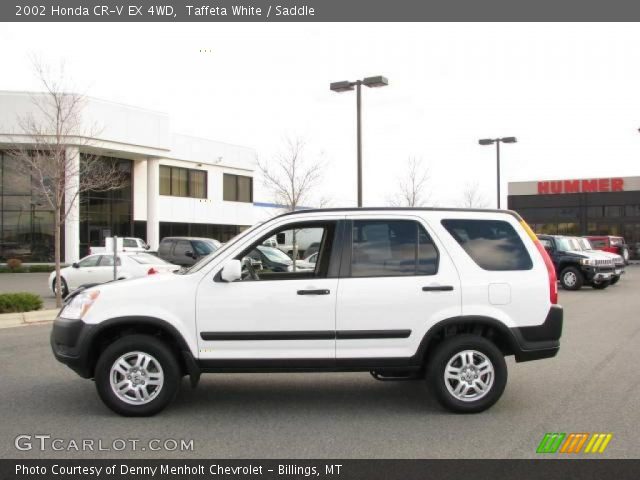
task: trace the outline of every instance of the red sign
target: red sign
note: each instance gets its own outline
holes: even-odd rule
[[[624,179],[618,177],[614,178],[584,179],[549,181],[542,181],[538,182],[538,194],[560,194],[581,193],[604,192],[609,192],[624,191]]]

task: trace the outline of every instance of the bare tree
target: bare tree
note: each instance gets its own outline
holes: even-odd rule
[[[50,207],[54,214],[54,255],[56,275],[56,307],[62,306],[61,269],[61,231],[65,222],[79,220],[72,217],[81,193],[91,191],[102,192],[122,188],[125,184],[125,178],[115,163],[104,161],[95,155],[85,154],[79,159],[79,151],[91,147],[91,139],[99,133],[95,127],[83,128],[82,113],[87,97],[67,91],[63,65],[57,75],[52,75],[49,69],[39,62],[34,60],[35,73],[43,88],[43,92],[32,96],[33,110],[17,119],[20,130],[18,139],[14,138],[9,154],[15,158],[23,174],[31,178],[32,190],[39,202]],[[72,155],[68,154],[70,147],[74,147]]]
[[[470,182],[466,184],[464,189],[462,193],[461,203],[464,208],[485,208],[488,206],[488,202],[483,194],[479,190],[479,186],[477,182]]]
[[[428,190],[430,177],[428,169],[423,166],[423,161],[415,157],[410,157],[407,162],[404,172],[398,181],[398,191],[389,201],[390,205],[396,207],[420,207],[424,206],[430,202],[431,195]]]
[[[305,141],[298,137],[285,139],[285,148],[268,163],[258,162],[259,169],[263,178],[264,185],[272,196],[273,202],[286,211],[294,211],[311,201],[314,188],[318,186],[323,177],[325,164],[319,159],[311,160],[305,157]],[[295,229],[293,235],[293,269],[298,255],[298,249]],[[316,202],[322,207],[327,203],[327,199],[321,198]]]

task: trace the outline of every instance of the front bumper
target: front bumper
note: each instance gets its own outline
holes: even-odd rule
[[[89,353],[86,346],[89,344],[88,338],[93,327],[85,323],[81,320],[74,320],[58,317],[54,321],[50,339],[51,347],[54,355],[57,360],[66,365],[82,377],[89,378],[92,376],[89,359]]]
[[[610,281],[616,274],[614,267],[599,267],[583,266],[583,273],[587,282],[590,283],[600,283]]]
[[[552,305],[544,322],[540,325],[536,326],[518,327],[510,329],[513,335],[515,342],[513,346],[515,358],[517,362],[536,360],[546,358],[554,357],[559,350],[563,324],[563,308],[559,305]]]

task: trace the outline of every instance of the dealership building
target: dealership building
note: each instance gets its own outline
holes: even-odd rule
[[[537,233],[577,235],[616,235],[623,236],[628,244],[634,245],[640,241],[640,177],[607,177],[601,178],[528,181],[526,182],[511,182],[508,186],[508,206],[519,213],[532,227]]]
[[[70,212],[63,228],[62,260],[67,263],[76,261],[88,251],[89,246],[103,246],[105,238],[111,236],[133,236],[145,239],[156,250],[160,239],[166,236],[200,236],[226,241],[261,218],[260,208],[253,203],[253,179],[256,162],[255,152],[250,148],[172,133],[168,114],[92,98],[88,98],[82,112],[82,124],[88,126],[98,125],[100,133],[89,139],[67,138],[66,155],[78,166],[87,155],[116,163],[126,180],[124,188],[106,192],[85,192],[67,208]],[[20,134],[19,119],[31,114],[40,115],[35,107],[39,94],[0,91],[0,261],[18,257],[24,262],[48,262],[53,260],[53,211],[38,193],[34,183],[9,153],[12,146],[22,142],[28,149],[30,139]],[[69,178],[70,184],[79,184],[79,178]]]

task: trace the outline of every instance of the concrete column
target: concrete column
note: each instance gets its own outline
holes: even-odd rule
[[[147,230],[147,236],[146,240],[153,251],[158,249],[160,239],[159,224],[159,169],[160,161],[156,158],[149,158],[147,161],[147,222],[146,226]]]
[[[65,193],[65,209],[68,213],[64,225],[64,262],[70,264],[79,260],[80,240],[80,231],[79,224],[80,220],[79,201],[79,197],[75,195],[79,188],[79,182],[80,156],[78,147],[72,146],[66,149],[66,156],[68,160],[69,169],[73,173],[67,179],[67,185]]]

